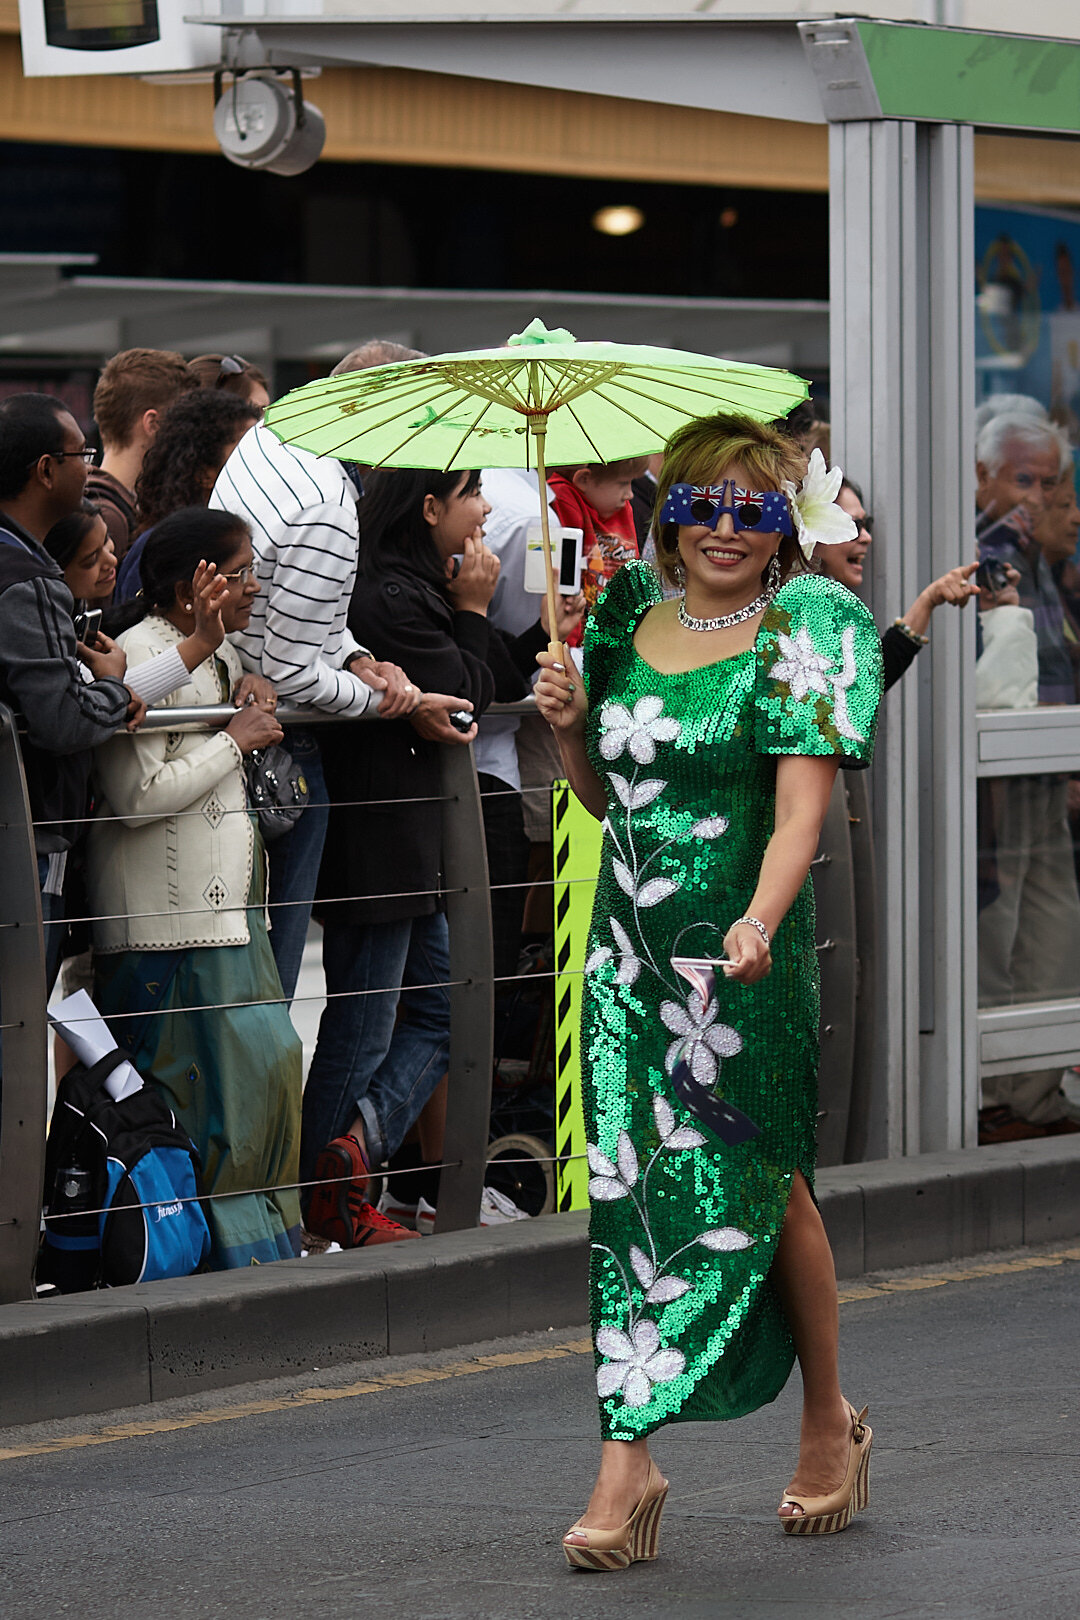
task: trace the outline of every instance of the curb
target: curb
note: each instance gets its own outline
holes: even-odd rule
[[[576,1326],[587,1317],[587,1212],[573,1212],[381,1248],[2,1307],[0,1311],[0,1426],[11,1426],[142,1405],[223,1387],[381,1357],[422,1353],[540,1330]],[[957,1259],[987,1251],[1047,1243],[1080,1235],[1080,1135],[827,1169],[817,1179],[819,1201],[841,1277]]]

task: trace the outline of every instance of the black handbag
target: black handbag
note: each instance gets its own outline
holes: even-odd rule
[[[292,830],[309,801],[310,795],[307,780],[302,769],[284,747],[274,744],[267,748],[252,750],[247,757],[245,769],[249,803],[256,812],[260,829],[264,842],[272,842]]]

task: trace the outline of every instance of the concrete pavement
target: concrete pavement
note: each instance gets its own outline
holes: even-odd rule
[[[0,1423],[26,1422],[164,1400],[183,1394],[286,1374],[314,1358],[324,1368],[364,1359],[445,1349],[487,1338],[572,1325],[586,1314],[586,1215],[580,1212],[361,1251],[0,1308]],[[842,1278],[888,1267],[933,1263],[993,1249],[1080,1237],[1080,1134],[998,1147],[841,1167],[820,1173],[818,1194]]]
[[[443,1353],[364,1362],[330,1372],[310,1361],[287,1380],[170,1400],[155,1407],[0,1432],[0,1612],[14,1619],[207,1620],[639,1620],[1075,1620],[1080,1590],[1080,1551],[1074,1505],[1080,1491],[1075,1335],[1080,1251],[1055,1248],[867,1279],[847,1289],[841,1314],[845,1389],[854,1400],[870,1402],[875,1434],[870,1508],[845,1534],[816,1541],[783,1537],[773,1515],[795,1458],[798,1377],[775,1405],[733,1425],[678,1425],[657,1436],[654,1452],[673,1483],[658,1563],[609,1576],[575,1574],[565,1568],[557,1540],[585,1503],[597,1452],[592,1362],[579,1329]]]

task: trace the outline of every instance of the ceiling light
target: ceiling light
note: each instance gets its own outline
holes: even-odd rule
[[[594,213],[591,223],[598,232],[612,236],[626,236],[639,230],[645,224],[645,216],[639,208],[631,205],[614,205],[601,208]]]

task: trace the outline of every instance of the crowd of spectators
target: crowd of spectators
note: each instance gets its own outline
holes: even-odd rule
[[[544,492],[529,471],[375,471],[285,445],[260,420],[271,393],[264,373],[242,357],[129,350],[103,367],[93,404],[101,457],[58,398],[24,393],[0,402],[0,698],[24,717],[23,749],[35,831],[50,992],[66,953],[62,989],[88,988],[139,1071],[160,1090],[197,1147],[209,1202],[214,1266],[249,1265],[312,1249],[404,1241],[429,1228],[438,1197],[449,1044],[448,939],[441,899],[439,745],[475,748],[491,877],[495,978],[505,982],[551,926],[551,782],[560,772],[548,731],[538,719],[486,715],[491,702],[523,698],[551,636],[576,649],[591,602],[625,561],[648,553],[658,458],[555,469]],[[977,439],[979,573],[974,562],[930,582],[882,636],[888,686],[915,662],[937,606],[979,598],[977,689],[981,708],[1076,702],[1080,649],[1079,519],[1068,440],[1034,401],[1011,395],[984,406]],[[992,780],[980,788],[980,1001],[987,1005],[1072,992],[1080,923],[1070,818],[1080,809],[1077,786],[1058,776]],[[981,1120],[985,1141],[1073,1128],[1059,1073],[988,1081]],[[582,531],[582,592],[559,598],[559,623],[525,587],[526,553],[544,499],[562,525]],[[306,807],[289,832],[264,844],[246,780],[251,759],[282,745],[305,782]],[[319,925],[328,1000],[306,1084],[290,1010],[313,913]],[[813,564],[860,591],[873,531],[858,484],[846,479],[839,499],[859,531],[851,544],[825,548]],[[143,728],[147,708],[224,704],[236,714],[222,730]],[[344,356],[333,375],[417,357],[396,343],[370,342]],[[278,701],[369,724],[280,727]],[[791,433],[827,444],[828,425],[796,418]],[[517,1211],[485,1193],[484,1219],[515,1218]],[[68,910],[96,918],[91,937],[62,921]],[[397,1172],[375,1204],[372,1181],[386,1165]]]

